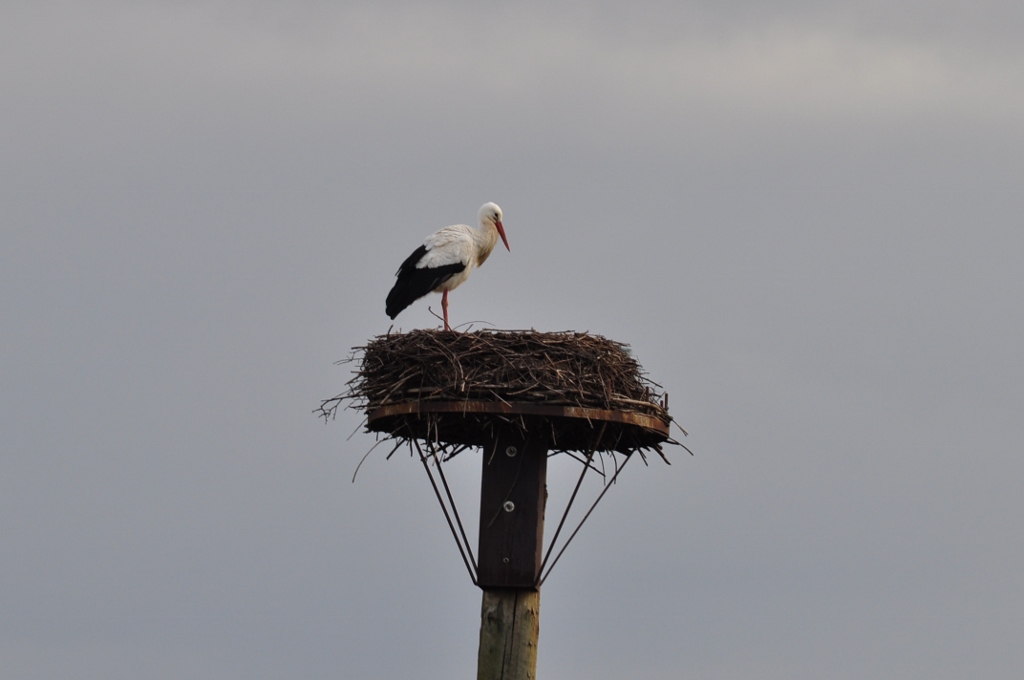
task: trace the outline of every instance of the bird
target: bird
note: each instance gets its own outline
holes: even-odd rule
[[[448,293],[467,280],[472,270],[486,261],[500,237],[509,253],[510,248],[502,222],[503,213],[500,207],[491,201],[481,207],[478,214],[479,229],[463,224],[446,226],[429,236],[401,265],[396,273],[397,280],[387,296],[386,303],[386,313],[392,320],[414,302],[432,292],[442,292],[442,306],[445,330],[450,331],[448,311]]]

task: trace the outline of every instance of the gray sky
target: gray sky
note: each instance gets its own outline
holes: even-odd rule
[[[653,378],[665,386],[697,457],[675,452],[672,466],[631,464],[543,588],[539,674],[542,678],[1013,678],[1024,673],[1023,419],[1024,250],[1024,8],[1004,2],[809,3],[718,2],[483,6],[479,3],[153,2],[6,2],[0,10],[0,424],[0,676],[7,678],[454,678],[474,675],[480,604],[417,462],[372,454],[352,485],[354,467],[372,443],[352,412],[325,426],[310,411],[342,389],[351,368],[332,363],[391,325],[382,308],[397,265],[436,227],[472,220],[483,201],[500,203],[513,252],[498,251],[451,299],[452,320],[515,328],[589,330],[630,344]],[[467,456],[452,471],[471,516],[479,463]],[[436,326],[436,296],[398,317],[402,329]],[[551,471],[552,508],[569,490],[570,465]]]

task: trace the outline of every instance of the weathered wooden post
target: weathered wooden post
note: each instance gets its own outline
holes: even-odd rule
[[[478,680],[535,678],[536,661],[539,632],[539,589],[546,496],[547,444],[538,437],[524,436],[510,428],[498,431],[490,456],[484,456],[482,468],[477,583],[483,590],[478,668]]]
[[[540,586],[578,529],[579,525],[551,558],[563,526],[594,456],[607,453],[615,460],[614,473],[579,524],[583,523],[623,468],[614,457],[654,450],[662,455],[661,443],[679,443],[670,438],[666,396],[647,379],[623,345],[590,334],[484,331],[470,333],[418,331],[380,337],[361,349],[360,365],[347,393],[321,403],[321,414],[330,418],[344,399],[367,413],[367,430],[393,438],[396,450],[405,443],[423,464],[473,582],[483,590],[477,680],[525,680],[535,678],[538,645]],[[482,455],[478,549],[475,558],[443,470],[444,462],[470,448],[480,448]],[[582,461],[582,472],[545,554],[544,545],[547,457],[563,451]]]

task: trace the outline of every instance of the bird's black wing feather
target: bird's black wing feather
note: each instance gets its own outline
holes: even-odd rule
[[[417,268],[416,264],[426,255],[428,249],[424,246],[420,246],[403,262],[396,274],[397,280],[387,297],[386,304],[386,313],[392,319],[415,301],[431,292],[454,275],[465,270],[466,264],[461,262],[433,268]]]
[[[416,269],[416,264],[425,256],[428,251],[427,247],[425,245],[421,245],[401,264],[395,275],[397,277],[402,277],[403,273],[407,274],[411,271]]]

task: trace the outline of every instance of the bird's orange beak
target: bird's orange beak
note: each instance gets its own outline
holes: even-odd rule
[[[496,221],[495,225],[500,236],[507,250],[510,252],[510,247],[504,230],[501,221]]]

